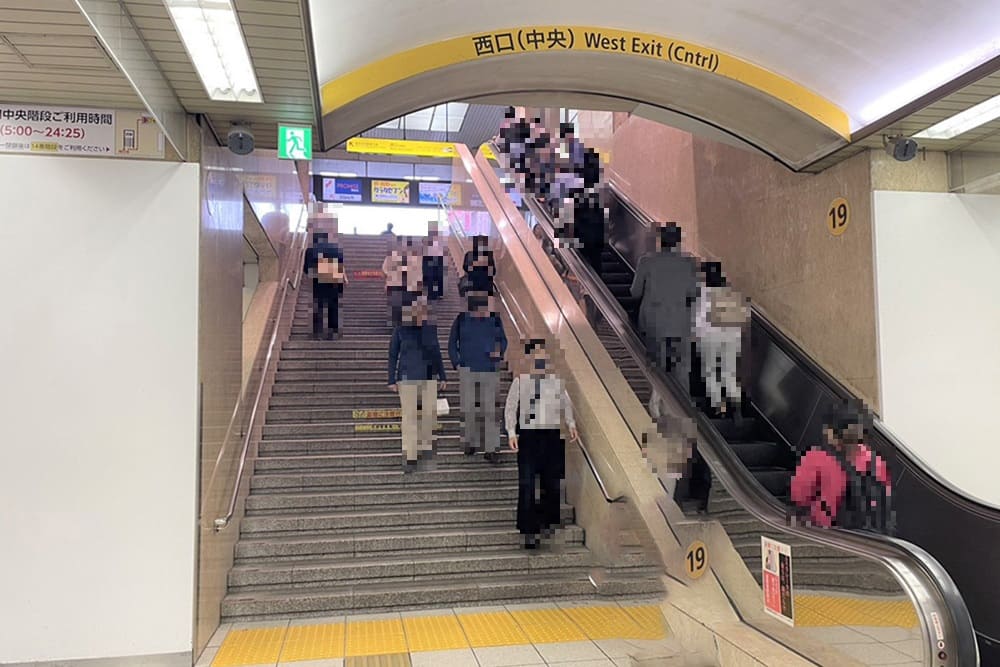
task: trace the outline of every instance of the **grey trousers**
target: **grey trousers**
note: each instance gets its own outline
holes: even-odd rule
[[[499,382],[499,372],[474,372],[465,367],[459,367],[459,373],[461,402],[464,438],[466,447],[489,452],[499,452],[499,427],[496,417],[496,399]]]

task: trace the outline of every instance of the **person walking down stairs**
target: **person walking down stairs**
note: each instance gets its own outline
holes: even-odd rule
[[[565,447],[560,428],[564,419],[569,429],[571,442],[578,438],[570,399],[561,379],[552,370],[544,339],[530,339],[525,344],[525,354],[530,364],[530,372],[519,374],[511,384],[505,404],[505,419],[510,448],[518,454],[518,485],[517,528],[524,537],[526,549],[537,548],[539,534],[560,524],[561,483],[565,477]]]
[[[304,272],[313,279],[313,339],[323,338],[323,321],[325,312],[327,323],[326,339],[332,339],[339,336],[339,300],[348,281],[343,263],[344,259],[342,251],[327,232],[314,232],[311,246],[306,251],[304,259]]]
[[[404,303],[402,317],[403,323],[396,327],[391,340],[389,352],[388,383],[390,389],[399,394],[401,411],[401,429],[404,473],[414,472],[420,454],[429,455],[433,445],[433,431],[436,420],[437,391],[446,389],[446,377],[436,327],[427,320],[428,312],[426,296],[414,296],[411,303]]]
[[[493,298],[485,296],[469,296],[468,301],[468,312],[460,313],[453,322],[449,337],[449,357],[453,367],[459,369],[460,394],[466,456],[482,450],[487,461],[498,462],[500,445],[499,428],[496,418],[496,400],[500,377],[499,368],[507,347],[507,341],[502,322],[492,306]]]

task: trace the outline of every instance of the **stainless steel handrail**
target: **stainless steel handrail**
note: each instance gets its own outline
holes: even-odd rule
[[[979,652],[970,615],[957,586],[940,563],[920,547],[904,541],[870,533],[789,524],[787,510],[745,468],[708,418],[696,410],[679,382],[648,363],[643,345],[639,342],[620,305],[612,300],[592,270],[577,255],[557,246],[556,251],[588,291],[596,306],[642,371],[655,392],[664,398],[672,397],[676,409],[695,421],[698,429],[701,454],[712,471],[737,502],[765,524],[782,532],[802,537],[810,541],[840,549],[882,564],[894,574],[918,611],[924,637],[929,639],[928,655],[938,655],[937,627],[946,638],[946,659],[936,660],[935,665],[959,667],[979,665]],[[531,195],[522,193],[532,213],[548,233],[553,229],[548,213]]]
[[[595,479],[604,498],[607,503],[621,503],[626,501],[625,495],[612,496],[608,490],[607,486],[599,472],[588,449],[582,437],[578,432],[577,443],[583,456]],[[439,205],[444,212],[448,223],[450,232],[460,239],[468,238],[457,222],[452,209],[446,203],[442,195],[438,195]],[[509,289],[503,288],[497,290],[500,303],[507,313],[509,319],[514,327],[519,339],[525,339],[525,332],[515,316],[506,297],[504,296],[504,292],[510,293]],[[502,280],[497,280],[498,287],[503,285]]]
[[[236,511],[240,487],[244,476],[249,449],[255,423],[277,340],[281,327],[282,319],[290,288],[296,291],[300,283],[305,250],[308,245],[308,237],[305,228],[308,217],[308,204],[294,232],[301,235],[299,240],[301,247],[291,255],[282,280],[283,286],[281,296],[259,382],[242,445],[237,472],[226,514],[213,520],[213,528],[218,533],[228,527]],[[238,403],[233,415],[234,420],[240,408]],[[294,280],[291,276],[291,271],[297,274]]]

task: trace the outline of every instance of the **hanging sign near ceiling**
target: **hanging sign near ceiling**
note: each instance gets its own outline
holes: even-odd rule
[[[116,157],[162,158],[164,154],[164,137],[154,119],[146,113],[104,109],[0,103],[0,152]]]
[[[356,137],[348,140],[347,145],[347,152],[374,154],[414,156],[451,159],[457,155],[455,144],[451,142],[420,141],[389,139],[380,139],[361,137]]]

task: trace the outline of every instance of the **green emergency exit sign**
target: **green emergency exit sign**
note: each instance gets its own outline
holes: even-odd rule
[[[279,159],[312,160],[312,128],[279,125],[278,132],[278,155]]]

